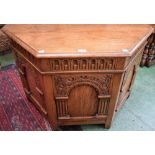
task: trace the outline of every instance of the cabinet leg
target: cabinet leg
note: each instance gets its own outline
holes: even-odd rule
[[[105,128],[108,129],[111,127],[111,121],[110,123],[108,122],[105,123]]]

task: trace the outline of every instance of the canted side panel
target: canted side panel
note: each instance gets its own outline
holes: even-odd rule
[[[123,104],[130,94],[135,78],[138,70],[142,55],[142,53],[139,53],[135,58],[133,63],[128,68],[124,73],[124,75],[121,87],[119,98],[118,102],[117,107],[116,109],[118,110]]]
[[[19,71],[22,82],[26,96],[30,99],[32,103],[34,103],[37,108],[46,115],[47,114],[46,110],[46,106],[44,102],[44,95],[43,88],[42,75],[29,64],[23,57],[19,55],[17,51],[14,48],[14,51],[16,59],[16,63],[18,67],[18,71]]]
[[[93,121],[95,119],[102,118],[100,117],[106,118],[108,113],[108,108],[110,101],[111,98],[110,93],[113,74],[99,74],[95,73],[97,74],[78,74],[62,75],[58,75],[54,76],[55,86],[56,90],[55,93],[55,97],[57,108],[57,110],[58,120],[67,119],[76,119],[78,120],[79,118],[84,119],[88,118],[91,119],[92,117]]]
[[[117,110],[120,108],[125,101],[129,95],[129,92],[130,86],[132,82],[133,78],[135,75],[135,68],[136,70],[135,66],[132,66],[132,68],[131,66],[127,72],[125,72],[123,81],[122,86],[120,91],[119,100],[117,106]]]

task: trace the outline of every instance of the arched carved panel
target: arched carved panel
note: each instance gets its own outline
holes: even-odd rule
[[[110,90],[112,78],[112,74],[93,74],[95,75],[85,74],[80,75],[78,74],[75,74],[71,75],[56,75],[54,78],[56,91],[55,94],[57,107],[58,117],[65,117],[80,116],[95,115],[93,116],[106,115],[108,114],[108,107],[110,100]],[[70,103],[74,103],[75,101],[75,106],[71,106],[70,105]],[[86,113],[81,112],[84,108]],[[68,107],[73,107],[76,109],[76,110],[75,110]],[[90,98],[89,99],[85,97],[88,96]],[[76,105],[78,107],[76,108],[75,107]],[[66,109],[63,107],[67,107]],[[83,95],[85,96],[84,98]]]

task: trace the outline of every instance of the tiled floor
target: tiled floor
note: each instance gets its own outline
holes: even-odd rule
[[[143,67],[145,68],[140,68],[131,94],[129,98],[124,105],[121,110],[117,113],[112,125],[112,127],[107,131],[136,131],[146,131],[155,130],[155,65],[149,68]],[[12,54],[8,54],[4,56],[0,56],[0,61],[3,67],[4,66],[14,63],[14,60]],[[80,127],[84,130],[89,131],[87,130],[93,131],[91,130],[98,131],[106,131],[108,129],[104,129],[102,125],[83,125]]]

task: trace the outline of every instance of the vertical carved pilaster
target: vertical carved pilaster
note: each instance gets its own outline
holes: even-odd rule
[[[58,117],[69,117],[68,112],[68,106],[67,105],[68,99],[57,99],[56,105],[57,103],[57,109]]]
[[[98,107],[98,111],[97,115],[107,115],[108,113],[108,107],[110,99],[108,98],[100,98],[99,100]]]

